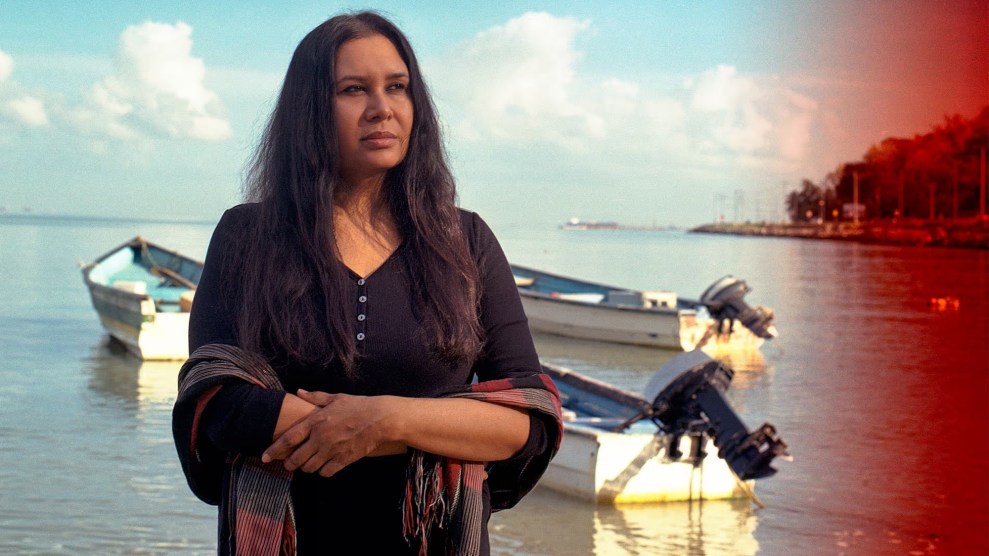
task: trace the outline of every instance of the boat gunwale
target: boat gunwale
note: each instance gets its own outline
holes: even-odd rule
[[[627,406],[642,409],[650,405],[646,399],[635,393],[565,367],[544,362],[540,363],[543,369],[554,381],[558,378],[568,384],[578,387],[577,382],[581,386],[585,386],[584,390]]]
[[[541,362],[542,370],[556,383],[562,383],[592,396],[596,396],[630,409],[630,413],[639,412],[644,415],[651,404],[642,396],[587,375],[562,366]],[[582,418],[581,413],[569,408],[564,404],[564,408],[574,412],[578,417],[574,420],[564,420],[564,428],[569,432],[575,432],[590,438],[606,435],[629,436],[644,436],[669,437],[670,433],[664,430],[655,423],[656,427],[651,433],[627,428],[618,431],[595,425]],[[616,413],[604,419],[629,419],[629,416]],[[633,422],[650,421],[646,417]]]
[[[630,305],[624,305],[610,304],[602,302],[595,303],[552,296],[552,295],[519,287],[519,292],[521,296],[558,303],[604,310],[613,310],[651,314],[668,314],[671,316],[677,316],[681,315],[688,316],[698,313],[696,309],[686,308],[654,307],[642,307]],[[635,290],[620,290],[623,291],[637,291]]]
[[[699,314],[697,309],[699,302],[677,296],[677,307],[659,306],[653,307],[613,304],[602,302],[593,303],[553,296],[552,294],[539,291],[529,286],[517,286],[520,295],[537,299],[541,299],[576,306],[645,313],[649,314],[664,313],[689,316]],[[606,289],[612,291],[631,292],[640,294],[648,290],[638,290],[578,279],[510,263],[511,270],[517,269],[535,275],[525,277],[536,277],[543,276],[577,285],[587,286],[597,289]]]
[[[87,286],[96,286],[140,297],[142,296],[150,298],[150,294],[136,294],[122,290],[117,290],[109,286],[95,282],[90,277],[90,272],[101,263],[113,255],[127,248],[139,248],[144,245],[180,259],[190,262],[201,269],[205,264],[201,261],[176,251],[162,246],[156,243],[146,240],[141,235],[137,235],[114,248],[110,249],[91,261],[81,265],[81,269],[85,282]]]
[[[84,283],[92,296],[94,290],[102,291],[106,295],[138,302],[142,304],[141,315],[155,314],[155,315],[167,312],[160,309],[158,300],[150,293],[140,293],[132,292],[94,281],[90,276],[91,272],[110,257],[126,249],[141,249],[142,246],[159,251],[169,256],[191,263],[200,269],[204,266],[203,262],[174,250],[165,247],[145,239],[140,234],[103,253],[89,263],[84,263],[81,267]],[[154,313],[147,313],[143,306],[143,301],[151,301],[154,305]],[[166,266],[169,270],[177,273],[177,271]],[[187,288],[192,292],[197,288]]]

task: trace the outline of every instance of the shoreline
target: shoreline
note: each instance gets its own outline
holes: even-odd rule
[[[856,224],[848,222],[817,224],[742,223],[721,223],[701,225],[688,230],[693,233],[703,233],[824,240],[839,240],[866,243],[907,246],[921,246],[989,250],[989,221],[972,218],[955,220],[877,221],[868,221]]]

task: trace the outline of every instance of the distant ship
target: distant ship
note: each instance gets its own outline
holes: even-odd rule
[[[591,221],[583,221],[575,217],[569,220],[560,226],[561,229],[568,230],[615,230],[620,229],[620,225],[616,222],[606,221],[607,222]]]

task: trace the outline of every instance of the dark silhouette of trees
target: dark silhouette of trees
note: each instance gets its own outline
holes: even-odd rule
[[[849,208],[856,199],[864,209],[865,218],[893,220],[903,218],[930,219],[984,217],[986,208],[985,177],[986,148],[989,143],[989,105],[973,118],[967,119],[959,115],[948,116],[928,133],[908,138],[887,138],[869,148],[861,160],[845,163],[818,184],[804,178],[799,188],[789,193],[786,200],[792,222],[816,221],[820,216],[820,199],[825,199],[824,220],[851,220]],[[811,217],[806,216],[808,209],[814,211]]]
[[[826,215],[835,207],[836,203],[834,188],[827,185],[818,185],[804,178],[799,189],[790,192],[786,199],[786,208],[792,222],[798,223],[815,222],[826,219]]]

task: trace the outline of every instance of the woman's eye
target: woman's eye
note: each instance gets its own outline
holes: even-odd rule
[[[342,89],[341,93],[349,94],[360,93],[365,89],[359,85],[351,85]]]
[[[397,91],[403,91],[407,89],[407,84],[399,82],[398,82],[390,85],[389,85],[388,89],[390,90]]]

